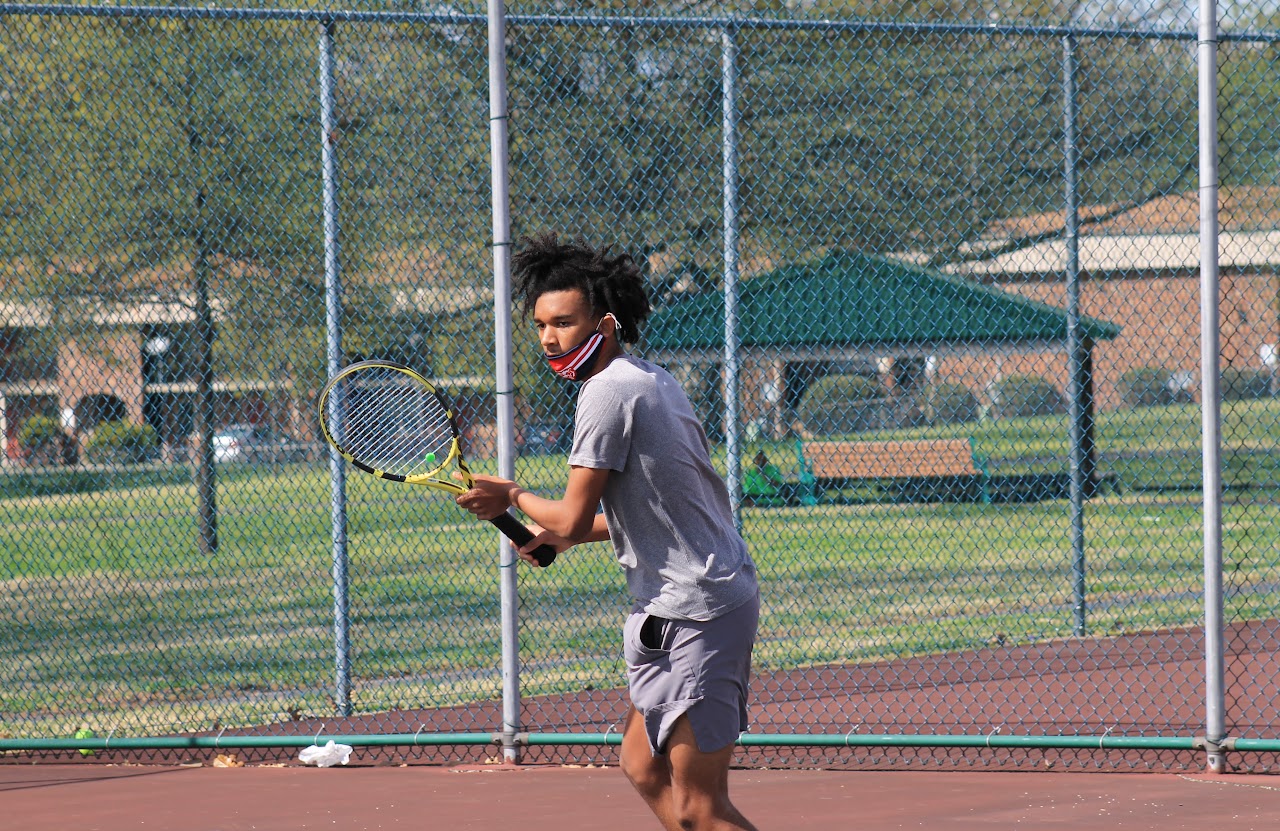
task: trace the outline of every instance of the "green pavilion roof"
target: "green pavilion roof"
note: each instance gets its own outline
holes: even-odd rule
[[[836,251],[819,260],[786,266],[739,284],[738,318],[740,342],[747,346],[840,346],[953,342],[1066,341],[1067,317],[1063,310],[968,280],[883,258]],[[684,295],[655,311],[646,327],[645,342],[648,348],[666,350],[717,348],[724,344],[724,299],[721,291]],[[1121,328],[1103,320],[1081,318],[1082,334],[1095,341],[1116,338]]]

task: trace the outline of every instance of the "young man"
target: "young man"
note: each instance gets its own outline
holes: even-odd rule
[[[560,550],[585,541],[611,541],[635,603],[623,630],[631,702],[624,725],[621,762],[625,774],[668,831],[755,828],[728,799],[728,774],[737,737],[745,729],[750,662],[760,608],[755,566],[733,524],[727,488],[711,465],[707,440],[683,390],[665,369],[627,354],[620,343],[635,342],[650,308],[641,271],[629,257],[549,235],[531,238],[513,258],[514,291],[535,324],[546,358],[555,372],[580,384],[567,486],[561,499],[541,497],[506,479],[476,476],[476,487],[457,498],[458,504],[485,520],[515,506],[537,524],[535,538],[519,552],[527,562],[534,547],[548,542]]]
[[[768,505],[773,504],[783,504],[786,499],[786,484],[778,467],[770,462],[762,449],[755,453],[751,465],[744,470],[743,483],[743,499],[750,504]]]

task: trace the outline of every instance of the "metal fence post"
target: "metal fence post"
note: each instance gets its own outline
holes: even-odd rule
[[[1078,151],[1076,136],[1076,74],[1077,70],[1076,43],[1074,36],[1068,35],[1063,38],[1063,135],[1065,206],[1066,263],[1064,276],[1067,292],[1066,324],[1067,334],[1070,437],[1070,501],[1074,626],[1074,634],[1082,638],[1087,631],[1086,563],[1085,559],[1083,517],[1084,483],[1084,387],[1081,369],[1081,340],[1079,298],[1079,215],[1077,179]]]
[[[1198,48],[1199,148],[1199,198],[1202,421],[1203,530],[1206,700],[1205,704],[1206,766],[1213,772],[1224,772],[1226,763],[1218,744],[1225,735],[1223,629],[1221,414],[1218,240],[1217,53],[1216,0],[1199,1]]]
[[[488,0],[488,34],[493,266],[497,442],[499,473],[504,478],[514,478],[514,418],[510,291],[511,250],[508,182],[508,121],[505,34],[505,9],[503,0]],[[503,697],[501,738],[504,762],[518,763],[520,759],[516,736],[520,728],[519,634],[517,579],[517,557],[505,538],[499,536],[497,544],[500,565],[502,693]]]
[[[334,118],[333,53],[335,24],[332,19],[321,20],[319,67],[323,180],[323,207],[327,366],[329,378],[335,376],[340,369],[343,358],[337,210],[337,174],[335,152],[337,137]],[[350,678],[347,527],[345,466],[337,452],[330,447],[329,454],[331,506],[331,536],[334,607],[335,663],[335,705],[341,716],[351,713]],[[330,418],[333,423],[339,423],[341,415],[331,411]],[[339,402],[331,401],[330,406],[336,409]]]
[[[722,114],[724,295],[725,299],[724,386],[727,482],[735,525],[741,530],[741,458],[740,435],[738,298],[738,190],[739,184],[737,135],[737,47],[734,28],[726,27],[721,34],[722,56]]]

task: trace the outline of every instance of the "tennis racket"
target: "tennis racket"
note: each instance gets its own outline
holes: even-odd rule
[[[470,490],[474,481],[461,452],[459,430],[451,407],[436,387],[425,377],[404,365],[382,360],[365,360],[346,367],[327,383],[319,398],[320,423],[326,441],[359,470],[386,480],[431,487],[457,495]],[[520,547],[533,539],[533,533],[508,512],[489,520]],[[532,552],[540,566],[549,566],[557,555],[553,547],[545,544]],[[463,485],[451,479],[453,463],[462,477]]]

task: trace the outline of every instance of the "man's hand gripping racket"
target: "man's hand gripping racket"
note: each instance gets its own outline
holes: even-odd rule
[[[475,482],[460,451],[459,432],[453,412],[439,391],[424,377],[406,366],[383,360],[367,360],[343,368],[324,388],[319,398],[320,423],[325,440],[359,470],[386,480],[428,486],[456,495],[469,491]],[[535,535],[508,512],[488,520],[520,547],[531,541]],[[538,563],[545,568],[556,558],[556,550],[544,544],[532,552]],[[451,480],[445,470],[453,461],[462,483]]]

